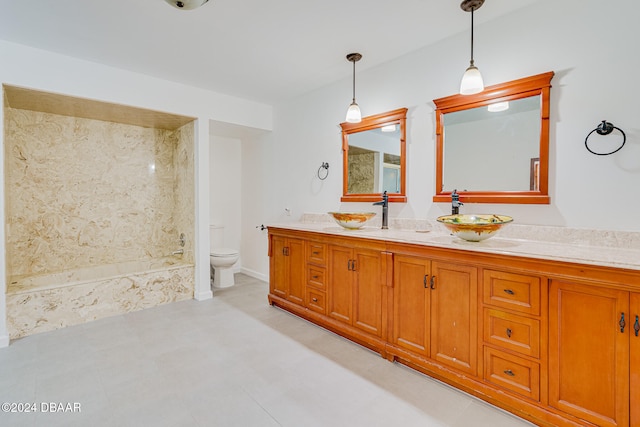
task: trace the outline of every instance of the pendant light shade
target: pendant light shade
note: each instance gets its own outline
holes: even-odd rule
[[[346,122],[353,123],[357,123],[361,122],[362,118],[361,112],[359,107],[355,99],[355,63],[361,59],[362,55],[358,53],[351,53],[346,56],[347,60],[353,63],[353,97],[352,102],[349,107],[346,116]]]
[[[208,0],[164,0],[169,4],[173,6],[178,9],[185,10],[190,10],[195,9],[199,7],[208,2]]]
[[[471,12],[471,55],[470,64],[462,78],[460,88],[460,94],[465,95],[475,94],[484,91],[484,85],[482,77],[478,69],[474,64],[473,54],[474,40],[474,11],[482,6],[485,0],[464,0],[460,7],[466,12]]]
[[[474,94],[484,91],[484,86],[483,79],[477,67],[470,65],[465,72],[462,78],[460,88],[460,94],[467,95]]]
[[[346,122],[353,123],[357,123],[361,122],[362,118],[361,112],[359,107],[357,103],[354,101],[349,107],[346,116]]]

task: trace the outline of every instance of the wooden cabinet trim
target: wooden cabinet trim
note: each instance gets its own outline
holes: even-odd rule
[[[484,378],[487,381],[537,401],[539,400],[540,392],[540,364],[487,347],[485,347],[484,356],[485,361]]]
[[[549,405],[603,427],[627,426],[629,422],[629,335],[620,332],[617,324],[620,313],[629,311],[629,296],[628,292],[553,280],[549,287]]]
[[[326,270],[324,267],[320,267],[313,265],[307,265],[307,285],[320,289],[325,290],[326,288]]]
[[[485,307],[484,310],[484,326],[483,337],[485,342],[495,346],[504,348],[524,355],[536,358],[540,358],[540,320],[529,318]]]
[[[320,266],[326,266],[326,257],[327,247],[326,243],[322,243],[314,241],[307,241],[306,248],[306,254],[307,262]]]
[[[524,275],[489,269],[484,269],[483,274],[483,302],[486,304],[532,315],[539,316],[541,307],[541,278],[538,276]]]
[[[570,426],[596,425],[640,425],[640,336],[635,342],[630,331],[635,320],[631,311],[637,310],[640,317],[640,271],[560,261],[540,259],[517,255],[483,253],[457,248],[432,247],[418,244],[393,242],[352,236],[337,236],[324,233],[269,227],[270,285],[269,302],[380,353],[383,357],[400,362],[470,393],[539,425]],[[560,284],[581,287],[598,294],[626,295],[627,331],[627,354],[616,362],[627,366],[627,371],[616,373],[626,382],[618,387],[616,416],[590,416],[572,407],[570,400],[565,402],[559,389],[558,341],[557,288]],[[431,343],[417,346],[395,330],[398,321],[392,313],[404,303],[397,264],[405,257],[426,258],[431,265],[444,264],[469,267],[477,272],[475,315],[475,368],[465,372],[458,367],[447,366],[446,360],[439,359]],[[372,289],[379,289],[380,323],[371,328],[369,319],[379,319],[365,312],[358,321],[359,312],[350,312],[345,320],[330,316],[331,298],[332,262],[328,252],[331,245],[343,246],[352,251],[372,251],[379,259],[379,273],[369,277],[377,283]],[[279,287],[276,271],[286,266],[287,260],[277,260],[278,239],[298,239],[304,241],[306,250],[309,242],[327,248],[325,261],[310,259],[308,251],[302,251],[303,275],[302,288],[295,289],[295,298],[291,298],[291,286]],[[500,301],[487,297],[485,282],[497,278],[525,284],[523,289],[529,288],[529,297],[515,304],[508,297]],[[506,322],[517,321],[530,331],[512,340],[490,332],[491,318]],[[527,381],[511,383],[499,366],[512,363],[524,370]],[[325,269],[325,288],[309,280],[311,268]],[[351,306],[360,297],[353,283],[348,283]],[[429,320],[427,331],[433,328]],[[427,304],[431,308],[430,298]]]

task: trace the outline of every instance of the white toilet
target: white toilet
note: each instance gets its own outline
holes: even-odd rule
[[[223,245],[223,235],[224,227],[219,225],[210,225],[210,263],[213,270],[213,286],[216,288],[226,288],[234,285],[234,273],[232,267],[239,259],[239,251],[234,249],[225,248]]]

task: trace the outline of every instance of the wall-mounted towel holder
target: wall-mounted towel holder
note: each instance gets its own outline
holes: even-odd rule
[[[626,141],[626,134],[619,128],[615,126],[611,123],[603,120],[596,128],[589,133],[585,139],[585,146],[587,150],[593,154],[602,156],[611,154],[615,153],[621,149],[625,145]],[[610,152],[606,153],[599,153],[594,151],[589,147],[588,140],[591,135],[595,132],[600,135],[608,135],[612,133],[616,129],[621,133],[623,137],[622,144],[616,149]]]
[[[327,162],[323,162],[321,166],[320,166],[318,170],[317,175],[320,180],[324,180],[328,177],[329,171],[329,165]],[[324,168],[324,174],[322,171]]]

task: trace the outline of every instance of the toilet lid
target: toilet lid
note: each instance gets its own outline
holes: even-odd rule
[[[213,257],[220,256],[226,256],[237,255],[238,251],[234,249],[224,248],[216,248],[211,251],[210,256],[215,256]]]

